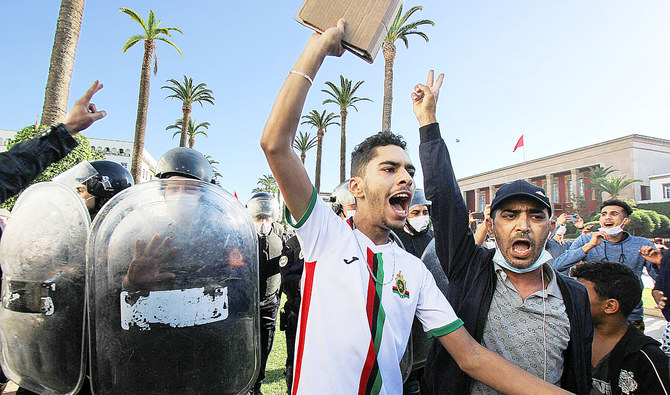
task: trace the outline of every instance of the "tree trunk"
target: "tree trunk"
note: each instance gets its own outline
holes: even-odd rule
[[[306,153],[304,151],[300,153],[302,154],[301,155],[300,157],[303,165],[304,165],[306,157]]]
[[[84,4],[84,0],[62,0],[61,4],[51,56],[49,70],[41,119],[41,125],[49,126],[58,123],[65,119],[67,112],[67,105],[69,94],[69,90],[79,36]]]
[[[135,133],[132,158],[131,174],[136,184],[140,182],[142,161],[144,146],[146,123],[148,108],[150,89],[151,65],[151,59],[154,48],[154,41],[151,39],[145,39],[145,50],[142,64],[138,104]]]
[[[383,101],[382,131],[391,131],[391,119],[393,95],[393,66],[396,53],[396,49],[394,44],[389,44],[383,43],[383,53],[385,60],[384,98]]]
[[[316,161],[315,180],[315,186],[317,193],[320,192],[320,183],[321,171],[322,149],[322,143],[324,135],[324,131],[320,130],[317,133],[318,142],[317,145]]]
[[[341,122],[341,136],[340,159],[340,183],[344,182],[346,175],[346,119],[348,112],[346,108],[342,108],[340,112]]]
[[[186,147],[187,137],[187,132],[189,124],[189,120],[192,107],[191,103],[184,102],[182,108],[183,113],[182,122],[182,128],[179,147]],[[192,149],[192,144],[191,147]]]
[[[188,141],[189,147],[190,148],[192,149],[194,147],[195,141],[194,135],[193,135],[191,136],[190,136]]]

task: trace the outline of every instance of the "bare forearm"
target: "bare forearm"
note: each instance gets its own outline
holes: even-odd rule
[[[323,35],[314,34],[310,38],[306,46],[297,61],[288,75],[279,93],[271,111],[261,139],[261,145],[278,185],[284,196],[287,205],[294,218],[299,219],[307,211],[312,195],[313,187],[300,160],[292,149],[292,145],[308,91],[314,78],[324,59],[328,55],[340,55],[342,50],[340,43],[344,30],[344,21],[340,20],[337,27],[328,29]]]
[[[308,79],[297,73],[289,73],[276,99],[265,127],[261,141],[261,146],[267,155],[279,150],[286,151],[291,151],[292,144],[304,105],[307,94],[311,85]],[[304,73],[311,78],[314,78],[325,57],[325,51],[317,47],[310,41],[292,69]]]
[[[474,235],[476,244],[480,245],[484,245],[483,244],[486,238],[486,227],[485,222],[482,222],[478,224]]]

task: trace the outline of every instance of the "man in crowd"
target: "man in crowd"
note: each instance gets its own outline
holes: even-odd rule
[[[492,250],[477,245],[468,224],[468,212],[456,179],[445,142],[441,137],[435,113],[437,98],[443,75],[434,80],[432,70],[425,85],[418,84],[412,94],[415,114],[420,124],[420,153],[426,196],[432,203],[431,213],[435,237],[436,252],[449,281],[447,297],[476,341],[528,372],[564,389],[581,394],[589,393],[590,386],[589,366],[592,335],[588,296],[584,287],[576,281],[558,274],[546,263],[552,258],[545,249],[545,244],[555,226],[551,218],[551,204],[543,189],[520,179],[503,185],[492,200],[490,217],[486,222],[487,232],[495,237],[496,248]],[[444,349],[434,342],[425,367],[426,382],[428,393],[453,394],[493,394],[489,383],[471,380]]]
[[[425,199],[423,189],[416,189],[415,193],[410,204],[409,211],[407,215],[407,220],[402,231],[397,232],[397,236],[401,240],[406,251],[420,259],[424,251],[434,236],[430,225],[429,208],[431,203]]]
[[[574,266],[571,275],[587,287],[590,300],[592,317],[595,328],[593,343],[592,363],[593,387],[591,394],[667,394],[670,389],[670,382],[668,378],[668,357],[659,348],[659,343],[650,337],[646,336],[627,321],[629,314],[641,300],[642,287],[637,275],[629,268],[621,264],[605,261],[589,261]]]
[[[660,266],[660,270],[651,294],[657,305],[661,310],[667,322],[662,339],[662,350],[666,355],[670,356],[670,303],[667,303],[667,295],[670,295],[670,249],[666,249],[661,255],[661,251],[645,245],[641,250],[644,255],[648,255],[650,261]]]
[[[41,133],[34,138],[17,144],[6,152],[0,153],[0,203],[23,189],[49,165],[63,158],[79,144],[72,137],[106,115],[106,111],[98,111],[93,103],[90,103],[91,97],[104,86],[96,80],[86,93],[74,103],[64,122],[52,127]]]
[[[312,36],[281,88],[263,132],[261,145],[291,214],[295,220],[305,264],[301,288],[303,293],[300,314],[292,394],[315,394],[327,389],[331,393],[374,393],[399,394],[403,390],[399,362],[407,343],[415,313],[426,331],[435,336],[469,374],[507,393],[549,393],[559,390],[513,366],[502,358],[477,344],[463,328],[428,271],[417,259],[389,242],[390,229],[403,227],[414,189],[413,176],[414,168],[400,138],[389,132],[382,132],[365,140],[352,153],[352,176],[349,187],[357,202],[357,211],[350,223],[344,222],[319,198],[300,160],[292,149],[292,144],[308,90],[325,57],[329,55],[341,55],[345,21],[339,20],[337,26]]]
[[[555,259],[569,249],[572,242],[564,240],[564,236],[567,231],[567,223],[569,219],[574,219],[573,225],[580,231],[584,228],[584,220],[577,214],[572,216],[565,213],[563,213],[556,218],[556,228],[551,238],[547,242],[546,248],[554,259]]]
[[[632,269],[641,280],[642,271],[645,266],[650,276],[655,280],[658,273],[658,266],[649,262],[650,253],[642,254],[641,248],[645,246],[655,247],[647,238],[631,236],[624,228],[630,221],[629,217],[632,213],[632,209],[626,202],[616,199],[611,199],[604,202],[601,206],[600,229],[596,232],[578,237],[566,252],[554,260],[554,268],[560,272],[567,274],[572,266],[581,261],[608,261],[621,263]],[[641,301],[636,308],[630,313],[628,320],[644,333],[643,307]]]
[[[345,220],[354,216],[356,209],[356,203],[355,199],[349,190],[349,180],[346,180],[335,188],[331,196],[331,201],[334,212]]]

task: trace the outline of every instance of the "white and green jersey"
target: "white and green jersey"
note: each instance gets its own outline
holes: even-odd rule
[[[384,245],[376,245],[348,221],[341,220],[315,193],[307,211],[295,226],[305,262],[301,285],[302,295],[294,365],[293,394],[402,394],[402,378],[399,364],[406,347],[415,314],[431,337],[446,335],[463,325],[437,286],[431,274],[420,260],[391,242]]]

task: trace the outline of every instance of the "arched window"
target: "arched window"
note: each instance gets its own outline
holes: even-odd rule
[[[119,150],[119,155],[123,156],[124,154],[124,150],[125,149],[121,148]]]

